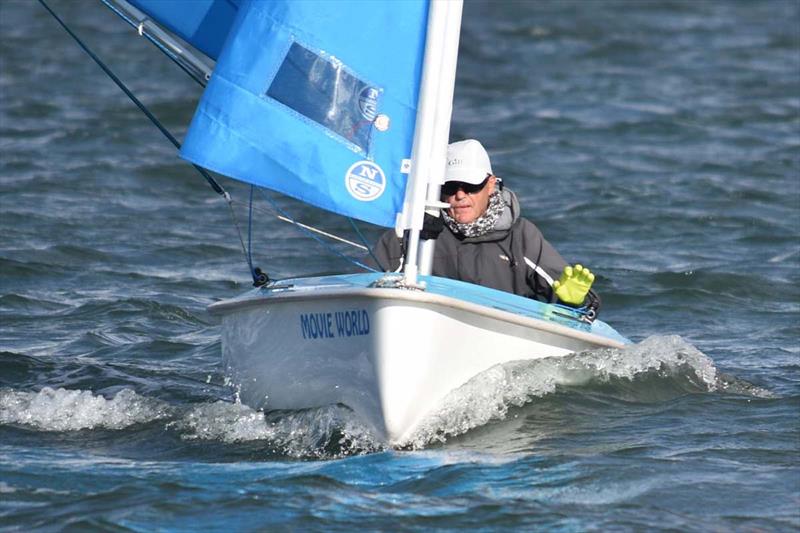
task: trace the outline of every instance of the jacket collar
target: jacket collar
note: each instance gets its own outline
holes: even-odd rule
[[[506,206],[495,224],[494,229],[486,234],[478,237],[464,237],[458,234],[454,234],[458,239],[464,242],[488,242],[500,240],[505,238],[520,217],[520,209],[518,200],[515,193],[505,187],[500,193]]]

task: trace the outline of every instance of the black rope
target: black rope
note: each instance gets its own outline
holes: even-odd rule
[[[39,0],[40,4],[48,11],[59,24],[132,101],[176,148],[180,150],[181,146],[177,140],[160,122],[135,96],[125,85],[82,41],[43,0]],[[246,259],[250,263],[239,224],[234,212],[231,197],[207,171],[198,165],[192,164],[195,169],[206,179],[214,191],[221,195],[227,202],[233,222],[237,230],[240,243]],[[256,283],[263,275],[260,269],[249,269]]]
[[[179,142],[109,68],[82,41],[43,0],[38,1],[58,23],[92,59],[104,72],[128,97],[178,150],[182,147]],[[191,165],[205,178],[214,191],[224,197],[227,202],[233,222],[237,230],[238,237],[255,286],[260,286],[270,282],[269,276],[257,267],[253,267],[250,247],[252,243],[252,215],[253,203],[252,199],[253,191],[251,186],[248,225],[248,245],[245,244],[241,228],[236,217],[231,197],[213,177],[204,169],[197,165]],[[332,252],[366,270],[375,271],[375,270],[347,256],[328,246],[314,234],[305,230],[309,235]],[[361,239],[375,263],[380,269],[380,264],[366,240],[351,218],[349,219],[353,228]],[[282,211],[275,202],[265,195],[265,197],[280,214]],[[188,73],[185,68],[161,47],[164,52]],[[115,8],[117,14],[122,16]],[[127,22],[132,22],[124,17]]]
[[[136,97],[112,71],[85,45],[77,35],[72,32],[69,28],[47,4],[44,0],[38,0],[41,4],[54,18],[61,26],[77,43],[95,62],[139,108],[174,146],[179,150],[181,146],[180,143]],[[206,179],[215,192],[225,197],[230,202],[230,198],[228,194],[205,169],[193,164],[194,168]]]
[[[254,286],[259,287],[267,284],[271,281],[267,273],[263,272],[259,267],[254,267],[252,261],[252,231],[253,209],[253,193],[255,186],[251,184],[249,198],[248,223],[247,261],[249,266]]]
[[[248,227],[247,250],[247,261],[250,268],[251,273],[253,272],[252,255],[252,227],[253,199],[253,193],[254,185],[251,184],[250,188],[249,197],[248,220]]]

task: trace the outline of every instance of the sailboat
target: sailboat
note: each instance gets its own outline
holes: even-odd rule
[[[159,0],[102,0],[188,71],[207,84],[180,152],[182,157],[198,166],[253,185],[281,192],[311,206],[393,229],[406,238],[406,255],[402,270],[287,279],[258,286],[245,294],[209,305],[209,312],[222,318],[222,362],[243,403],[258,409],[304,409],[336,404],[346,405],[390,445],[403,446],[450,393],[491,367],[511,361],[551,357],[602,347],[620,348],[629,341],[584,310],[540,302],[497,290],[430,275],[435,240],[420,239],[425,212],[438,217],[450,126],[462,8],[462,0],[344,0],[277,0],[269,1],[197,0],[187,3]]]

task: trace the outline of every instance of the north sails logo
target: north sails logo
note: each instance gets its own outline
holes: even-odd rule
[[[369,121],[374,121],[377,115],[377,101],[379,94],[378,89],[371,87],[365,87],[360,93],[358,102],[361,113],[364,118]]]
[[[355,199],[362,201],[372,201],[380,197],[384,191],[386,186],[386,178],[382,169],[376,164],[367,160],[363,160],[352,165],[348,170],[345,176],[345,184],[348,191]]]

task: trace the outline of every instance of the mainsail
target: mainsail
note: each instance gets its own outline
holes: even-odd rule
[[[398,212],[402,211],[414,132],[425,42],[428,0],[382,0],[373,2],[313,0],[298,1],[279,0],[268,2],[242,2],[184,142],[181,155],[192,162],[238,180],[275,190],[329,211],[388,227],[395,226]]]

